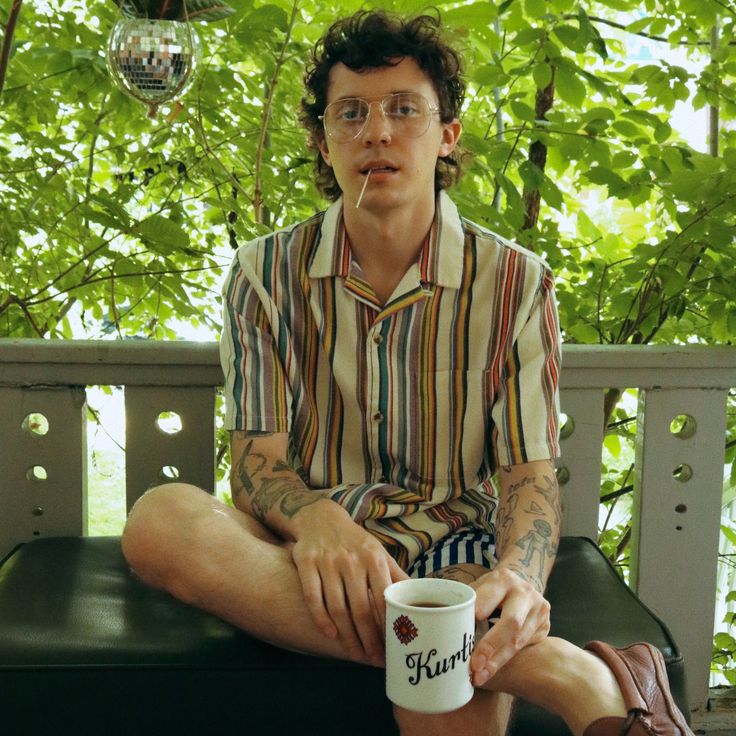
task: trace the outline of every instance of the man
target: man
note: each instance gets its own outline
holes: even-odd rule
[[[142,578],[279,646],[383,666],[384,588],[408,575],[450,577],[474,585],[480,623],[498,611],[499,620],[477,644],[471,663],[476,695],[466,707],[446,715],[424,715],[394,708],[402,734],[501,734],[508,718],[508,695],[521,696],[561,714],[576,735],[689,733],[668,692],[651,685],[649,666],[597,643],[594,654],[549,636],[549,605],[542,596],[559,538],[560,508],[552,460],[557,453],[559,340],[552,276],[540,258],[461,219],[444,190],[456,172],[463,87],[458,56],[438,36],[438,21],[426,16],[404,21],[376,12],[362,12],[333,26],[318,46],[307,79],[304,119],[318,153],[318,180],[334,205],[308,221],[240,248],[224,288],[225,306],[222,357],[226,380],[227,426],[231,430],[233,510],[194,487],[174,483],[148,492],[132,511],[123,540],[126,558]],[[650,703],[638,696],[639,677],[653,694]],[[659,655],[645,646],[637,652],[650,659]]]

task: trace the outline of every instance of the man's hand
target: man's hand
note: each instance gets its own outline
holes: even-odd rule
[[[327,492],[308,488],[297,472],[287,464],[288,434],[279,434],[233,432],[231,436],[232,467],[231,486],[235,507],[254,516],[279,536],[290,551],[299,576],[306,604],[315,623],[326,636],[340,639],[349,657],[362,661],[368,660],[379,666],[384,662],[385,603],[383,593],[388,584],[408,577],[376,538],[357,524],[343,507],[326,497]]]
[[[385,602],[383,592],[390,584],[408,577],[375,537],[354,522],[343,508],[326,498],[303,509],[295,520],[296,540],[291,546],[293,559],[301,580],[305,601],[314,620],[325,635],[331,638],[339,637],[351,658],[358,660],[367,659],[377,666],[384,665]]]
[[[480,622],[493,618],[490,631],[476,644],[471,661],[474,686],[481,686],[489,679],[521,649],[527,646],[541,642],[548,634],[550,629],[550,604],[532,584],[522,579],[511,569],[500,567],[478,578],[472,585],[476,590],[476,619]]]

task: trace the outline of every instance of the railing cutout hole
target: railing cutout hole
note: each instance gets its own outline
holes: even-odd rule
[[[575,423],[572,417],[566,414],[562,413],[560,415],[560,439],[564,440],[570,437],[573,433],[575,429]]]
[[[693,437],[697,430],[697,423],[694,417],[688,414],[680,414],[673,418],[670,424],[670,432],[676,437],[680,439],[689,439]]]
[[[570,478],[570,473],[569,469],[565,465],[560,467],[556,468],[555,472],[557,481],[560,486],[564,485],[569,482]]]
[[[174,466],[163,466],[160,471],[159,475],[162,480],[169,481],[177,480],[179,477],[179,469]]]
[[[182,429],[182,421],[180,415],[175,412],[169,411],[164,411],[159,414],[155,422],[158,429],[163,433],[171,435],[179,433]]]
[[[34,412],[27,415],[21,424],[21,427],[23,431],[34,436],[43,436],[47,434],[49,430],[49,423],[47,418],[43,414]]]
[[[29,481],[36,482],[43,482],[47,480],[48,476],[46,469],[42,466],[38,465],[35,465],[27,469],[26,477]]]
[[[687,464],[680,464],[673,472],[673,476],[677,481],[682,482],[688,482],[693,476],[693,472],[692,467]]]

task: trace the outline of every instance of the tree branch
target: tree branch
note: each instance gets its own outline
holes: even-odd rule
[[[286,52],[290,41],[298,10],[298,0],[294,0],[291,16],[284,41],[277,59],[273,75],[267,86],[267,99],[263,108],[259,140],[256,151],[253,201],[255,222],[260,225],[263,221],[263,203],[261,174],[264,150],[266,146],[270,119],[275,91],[281,69],[285,62]]]
[[[20,12],[22,0],[13,0],[6,27],[5,32],[2,49],[0,51],[0,96],[2,95],[8,66],[11,47],[15,29]]]
[[[552,74],[551,79],[545,89],[537,89],[535,104],[535,120],[546,120],[546,116],[553,106],[554,102],[556,65],[550,64]],[[524,224],[521,229],[526,230],[534,228],[539,218],[541,195],[539,187],[529,189],[525,188],[523,196],[526,211]],[[530,146],[528,157],[529,162],[541,171],[545,171],[547,155],[547,146],[541,140],[535,140]]]
[[[71,286],[64,290],[40,299],[35,299],[32,301],[24,302],[26,306],[31,305],[35,306],[52,300],[63,294],[68,294],[73,291],[86,287],[93,284],[111,280],[112,278],[123,279],[151,276],[176,275],[187,273],[210,271],[220,267],[207,266],[181,269],[169,269],[150,271],[144,271],[122,274],[117,274],[91,279]],[[21,303],[19,299],[12,303]]]
[[[710,40],[705,40],[693,42],[682,41],[677,44],[673,44],[668,38],[651,34],[641,31],[629,31],[628,26],[605,18],[589,15],[588,17],[591,22],[599,23],[614,28],[651,40],[671,45],[688,46],[710,46]],[[713,0],[718,4],[735,16],[736,12],[718,0]],[[564,20],[578,20],[578,15],[574,14],[563,14]],[[731,41],[729,45],[736,45],[736,42]]]

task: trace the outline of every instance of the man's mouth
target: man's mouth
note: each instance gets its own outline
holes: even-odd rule
[[[372,165],[361,169],[361,174],[366,175],[370,172],[375,174],[378,173],[389,173],[398,170],[394,167],[389,165],[381,166]]]

